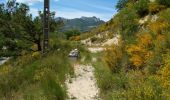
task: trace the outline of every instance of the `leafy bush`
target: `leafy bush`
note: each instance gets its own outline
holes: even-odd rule
[[[163,90],[163,95],[169,99],[170,99],[170,95],[169,95],[168,91],[170,91],[170,71],[169,73],[170,67],[170,55],[169,51],[166,52],[169,52],[165,55],[164,60],[164,64],[161,69],[158,73],[157,77],[160,82],[162,87],[163,87],[164,91]]]
[[[92,44],[93,43],[97,41],[97,37],[92,37],[91,40]]]
[[[73,30],[75,29],[64,32],[64,34],[65,34],[67,39],[71,38],[69,37],[80,35],[80,31],[78,30]]]
[[[108,47],[103,56],[105,62],[99,61],[101,63],[107,63],[105,64],[96,65],[96,71],[97,75],[96,75],[99,87],[101,88],[101,95],[102,99],[107,100],[139,100],[170,100],[169,90],[170,91],[170,77],[168,70],[170,70],[169,67],[170,57],[169,59],[170,41],[170,10],[167,5],[155,2],[150,2],[150,0],[129,0],[130,2],[124,6],[127,9],[121,9],[117,15],[112,19],[110,23],[107,24],[108,29],[113,28],[113,33],[120,33],[123,41],[122,44],[112,46]],[[145,27],[139,28],[138,22],[139,22],[138,14],[142,17],[150,13],[155,15],[145,23]],[[165,0],[158,0],[163,3],[165,1],[170,2]],[[107,65],[110,70],[106,72]],[[132,3],[131,1],[136,1]],[[112,73],[117,72],[119,73]]]
[[[151,52],[150,47],[152,47],[152,36],[150,34],[146,33],[139,35],[137,39],[137,43],[135,44],[133,44],[127,47],[127,52],[130,56],[130,60],[133,65],[135,68],[135,69],[139,69],[143,67],[144,67],[147,62],[148,59],[152,57],[152,50]]]
[[[148,14],[149,12],[149,0],[140,0],[136,3],[138,4],[135,4],[135,8],[137,11],[138,15],[140,15],[142,17]]]
[[[41,85],[43,89],[44,93],[45,97],[46,95],[46,100],[50,100],[48,99],[53,100],[65,100],[66,96],[66,91],[64,91],[60,84],[55,80],[57,78],[54,77],[55,73],[47,73],[44,77],[44,79],[42,81],[42,85]]]
[[[164,30],[165,31],[168,27],[167,23],[168,24],[169,23],[162,21],[158,21],[156,22],[150,23],[149,27],[151,31],[155,34],[162,34]]]
[[[121,35],[123,42],[124,40],[128,42],[135,40],[134,39],[134,37],[137,30],[138,32],[138,25],[139,27],[138,18],[139,18],[134,9],[128,8],[126,9],[124,9],[119,12],[114,18],[114,29],[117,31],[114,33],[119,33]]]
[[[108,100],[117,99],[123,98],[119,96],[121,90],[120,88],[124,87],[127,82],[126,77],[127,76],[116,74],[118,73],[113,74],[107,66],[107,65],[104,60],[103,61],[101,54],[102,56],[101,52],[99,55],[98,53],[98,59],[97,59],[98,61],[94,63],[93,64],[94,68],[95,66],[95,75],[97,79],[97,83],[100,89],[101,98],[104,100]]]
[[[69,38],[69,40],[74,41],[80,41],[80,36],[73,36]]]
[[[40,99],[46,100],[50,99],[51,100],[64,100],[66,97],[66,93],[65,88],[60,84],[64,84],[65,78],[66,78],[66,74],[73,74],[73,71],[67,57],[69,46],[66,50],[66,48],[60,48],[62,49],[62,53],[58,53],[61,51],[53,50],[46,55],[42,57],[39,53],[40,52],[36,52],[31,55],[27,55],[15,58],[16,59],[11,59],[11,62],[10,62],[5,65],[1,66],[0,71],[0,77],[1,75],[0,84],[0,99],[4,98],[9,100],[14,99],[18,100],[20,98],[27,100],[27,99],[42,100]],[[60,47],[62,47],[66,44],[61,44],[59,45],[64,45]]]
[[[104,59],[108,65],[111,71],[114,72],[119,72],[121,68],[120,64],[122,59],[122,48],[120,44],[120,46],[114,45],[110,46],[112,47],[107,48],[106,52],[105,53]]]
[[[151,14],[155,14],[163,10],[164,8],[165,10],[165,6],[164,5],[160,5],[154,2],[152,3],[150,3],[149,6],[149,11]]]
[[[116,6],[117,10],[119,11],[126,7],[126,5],[128,2],[128,0],[119,0]]]
[[[141,72],[136,72],[136,71],[132,73],[133,77],[128,76],[130,77],[127,79],[129,79],[128,83],[129,81],[129,88],[123,92],[122,91],[122,96],[127,99],[136,100],[166,100],[164,96],[162,96],[163,92],[162,94],[163,91],[162,88],[161,88],[159,83],[156,79],[151,77],[144,79],[146,77],[141,77],[143,76]],[[135,76],[136,75],[138,76]]]
[[[103,65],[105,64],[99,63],[97,64],[95,64],[97,73],[96,74],[98,78],[101,78],[97,80],[99,86],[102,91],[107,91],[113,89],[114,85],[114,80],[115,82],[114,78],[111,73],[107,68],[104,68],[107,66],[99,67],[97,66],[101,66],[99,64]]]
[[[170,1],[168,0],[157,0],[155,1],[162,5],[164,5],[170,7]]]

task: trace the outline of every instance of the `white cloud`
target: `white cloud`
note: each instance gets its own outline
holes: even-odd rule
[[[86,6],[93,7],[100,10],[105,10],[106,11],[113,12],[114,10],[114,8],[101,5],[96,5],[87,3]]]
[[[25,3],[29,5],[33,5],[35,3],[39,2],[43,2],[43,0],[17,0],[17,2],[21,3]]]
[[[70,19],[77,18],[79,18],[83,16],[88,17],[96,16],[97,17],[102,19],[103,20],[108,21],[112,16],[113,15],[109,13],[105,13],[103,14],[102,12],[102,14],[94,12],[90,12],[84,11],[73,9],[66,9],[62,10],[52,10],[56,12],[56,17],[62,17]]]
[[[95,16],[105,21],[108,21],[112,16],[112,14],[108,13],[106,13],[102,14],[104,13],[100,14],[102,13],[90,12],[84,11],[73,9],[63,9],[61,10],[52,10],[50,11],[55,11],[56,13],[56,17],[62,17],[70,19],[77,18],[79,18],[83,16],[86,17],[90,17]],[[30,13],[34,16],[32,17],[38,16],[38,13],[39,9],[35,8],[30,8]]]
[[[36,8],[30,8],[30,13],[34,16],[32,17],[38,16],[38,11],[40,11]]]

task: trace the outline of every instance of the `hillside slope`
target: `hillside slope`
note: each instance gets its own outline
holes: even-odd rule
[[[85,32],[91,30],[93,28],[95,28],[100,25],[106,22],[103,22],[105,21],[98,19],[100,18],[96,18],[95,16],[93,17],[84,17],[72,19],[67,19],[59,17],[55,19],[58,20],[62,20],[64,23],[64,28],[61,30],[66,31],[73,29],[76,29],[82,31],[80,32]]]
[[[100,88],[101,93],[101,97],[105,100],[130,99],[129,100],[170,100],[169,90],[170,92],[170,77],[169,79],[170,74],[168,71],[170,67],[169,65],[170,47],[170,5],[169,7],[170,2],[165,0],[166,4],[161,0],[147,1],[149,0],[132,0],[127,2],[111,20],[105,24],[95,29],[88,33],[82,35],[83,39],[86,38],[87,40],[85,44],[91,42],[90,46],[102,47],[100,46],[108,41],[108,40],[113,39],[117,36],[121,36],[120,37],[117,44],[108,45],[102,48],[106,48],[104,51],[96,54],[97,58],[97,63],[93,63],[96,69],[96,76],[98,80],[98,85]]]

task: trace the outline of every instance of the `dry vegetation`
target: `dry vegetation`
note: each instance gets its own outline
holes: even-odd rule
[[[147,0],[139,0],[136,2],[133,0],[129,0],[125,7],[121,9],[117,15],[104,26],[101,27],[102,32],[104,31],[108,31],[108,29],[114,33],[121,35],[121,42],[119,42],[119,45],[114,45],[108,48],[102,55],[102,52],[98,58],[98,62],[93,65],[96,66],[96,76],[98,80],[98,85],[101,90],[101,97],[105,100],[125,99],[130,100],[170,100],[170,79],[169,75],[170,49],[170,9],[168,4],[170,3],[168,0],[157,0],[154,2],[150,2]],[[145,16],[149,16],[143,24],[139,23],[139,20],[145,18]],[[103,31],[103,27],[109,27],[104,30]],[[157,16],[154,20],[153,16]],[[166,4],[162,2],[167,2]]]

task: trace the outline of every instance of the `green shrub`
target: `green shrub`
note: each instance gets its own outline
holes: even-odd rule
[[[169,90],[170,92],[170,70],[169,72],[170,68],[170,52],[168,49],[167,54],[164,55],[164,60],[163,58],[164,62],[163,60],[164,64],[161,69],[157,72],[158,76],[157,74],[157,78],[159,81],[163,90],[165,90],[163,92],[163,96],[168,98],[168,100],[170,99]]]
[[[0,77],[1,75],[0,84],[0,99],[4,98],[7,99],[11,100],[12,99],[17,100],[21,98],[22,98],[26,100],[54,100],[64,100],[66,97],[66,92],[64,86],[61,86],[62,83],[63,85],[66,77],[66,74],[73,74],[73,70],[67,57],[68,51],[69,53],[70,46],[64,46],[66,44],[60,44],[63,45],[63,46],[60,47],[68,47],[65,49],[66,48],[61,48],[62,54],[60,51],[53,49],[47,54],[42,57],[40,56],[39,58],[39,54],[27,55],[19,57],[15,59],[11,59],[11,62],[7,63],[7,64],[0,67]]]
[[[168,0],[157,0],[155,1],[162,5],[164,5],[168,7],[170,7],[170,1]]]
[[[105,53],[104,59],[108,65],[111,71],[114,72],[119,72],[121,68],[121,65],[120,65],[122,58],[122,47],[121,46],[113,45],[107,49]]]
[[[66,94],[66,93],[61,86],[57,81],[56,78],[55,78],[53,73],[50,73],[46,74],[46,75],[42,81],[42,86],[44,93],[45,97],[46,95],[46,100],[50,100],[48,99],[53,100],[65,100]]]
[[[127,42],[135,40],[134,39],[135,34],[138,30],[139,25],[138,21],[139,17],[136,13],[135,9],[127,8],[128,9],[124,9],[119,12],[114,18],[114,28],[116,31],[116,33],[120,34],[122,38],[122,40]]]
[[[163,10],[164,8],[165,10],[165,6],[164,5],[160,5],[154,2],[152,3],[150,3],[149,6],[149,11],[151,14],[155,14]]]
[[[162,97],[163,91],[160,85],[160,84],[155,77],[150,76],[150,77],[145,76],[142,71],[130,71],[127,75],[127,77],[126,75],[128,81],[127,82],[128,85],[125,85],[129,87],[125,89],[124,90],[121,94],[121,96],[129,100],[167,100],[164,97],[163,95]]]
[[[97,37],[92,37],[91,40],[92,44],[93,43],[97,41]]]
[[[135,8],[137,11],[138,15],[140,15],[142,17],[148,14],[149,12],[149,0],[140,0],[136,3],[138,4],[135,4]]]
[[[128,2],[128,0],[119,0],[116,6],[117,10],[119,11],[126,7],[126,6]]]
[[[102,98],[102,99],[107,100],[111,99],[112,91],[115,86],[116,88],[115,81],[114,76],[113,76],[111,71],[110,70],[107,66],[102,59],[99,58],[97,62],[93,63],[93,65],[95,68],[95,76],[97,80],[97,84],[100,89],[100,94]]]

